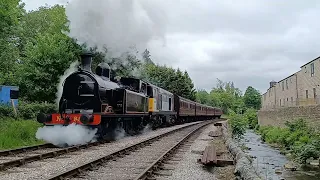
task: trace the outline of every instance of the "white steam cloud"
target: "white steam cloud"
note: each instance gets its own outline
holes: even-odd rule
[[[69,26],[70,30],[68,36],[77,40],[80,45],[85,43],[88,47],[93,47],[97,46],[99,51],[103,51],[105,47],[108,49],[108,53],[112,53],[112,57],[116,57],[125,52],[132,51],[132,47],[134,47],[141,52],[148,47],[148,43],[159,38],[165,43],[166,21],[165,15],[162,10],[161,5],[158,0],[77,0],[70,0],[66,7],[66,13],[67,17],[70,22]]]
[[[74,61],[76,62],[71,63],[69,67],[59,79],[59,83],[57,87],[56,98],[57,99],[55,101],[58,107],[60,99],[61,98],[63,90],[63,86],[62,86],[65,79],[71,74],[76,71],[78,66],[79,66],[79,62],[78,61]]]
[[[71,124],[72,125],[64,126],[46,126],[39,128],[37,132],[36,133],[36,138],[53,144],[57,146],[63,146],[67,145],[69,146],[78,145],[82,145],[91,142],[96,141],[95,136],[97,129],[90,129],[87,127],[81,125]]]

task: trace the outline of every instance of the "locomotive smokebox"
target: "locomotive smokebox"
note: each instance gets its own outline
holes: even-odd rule
[[[93,54],[89,52],[85,52],[81,54],[81,69],[91,72],[92,71],[91,68]]]

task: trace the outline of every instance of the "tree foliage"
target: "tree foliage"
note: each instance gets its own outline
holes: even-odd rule
[[[261,100],[261,96],[259,92],[257,90],[250,86],[247,88],[245,93],[243,96],[241,91],[239,88],[235,87],[233,82],[223,82],[222,80],[218,79],[217,78],[216,86],[211,89],[210,93],[209,93],[205,90],[198,90],[196,94],[196,98],[198,102],[204,103],[213,106],[217,107],[221,107],[224,113],[230,113],[227,111],[231,110],[236,113],[241,114],[242,114],[249,108],[259,109],[260,107]]]
[[[17,61],[19,57],[19,51],[17,47],[18,35],[18,28],[20,19],[23,15],[25,11],[23,10],[24,4],[20,4],[20,0],[1,0],[0,3],[0,53],[0,84],[15,84],[15,74]]]
[[[186,71],[183,72],[179,69],[176,70],[170,67],[155,65],[152,63],[145,65],[144,72],[142,76],[143,79],[158,86],[178,95],[187,98],[191,100],[195,100],[196,98],[196,93],[194,89],[194,85],[191,79]]]
[[[246,107],[250,108],[259,109],[261,106],[261,95],[258,90],[257,90],[254,88],[250,86],[246,89],[243,99],[244,97],[244,102],[246,106]]]
[[[45,6],[41,7],[36,10],[28,12],[24,11],[24,4],[19,0],[4,0],[0,2],[0,46],[0,84],[9,85],[19,85],[22,98],[31,102],[41,102],[43,101],[54,102],[59,77],[63,75],[72,62],[78,60],[80,52],[87,46],[76,44],[74,40],[69,37],[64,33],[69,31],[67,19],[64,6],[56,5],[51,7]],[[193,83],[187,72],[165,66],[157,65],[152,61],[151,52],[147,49],[143,52],[129,53],[124,53],[119,57],[109,57],[108,49],[106,48],[104,52],[98,52],[96,47],[90,50],[95,54],[93,61],[92,68],[93,72],[98,64],[102,62],[108,63],[112,69],[112,76],[132,76],[141,78],[181,96],[194,100],[196,94]]]

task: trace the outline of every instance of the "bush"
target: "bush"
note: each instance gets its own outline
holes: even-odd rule
[[[230,110],[229,111],[229,121],[228,121],[231,127],[232,131],[232,136],[236,138],[240,138],[245,132],[247,125],[247,124],[246,120],[243,115],[239,114],[236,114],[234,111]]]
[[[14,113],[12,108],[9,106],[4,105],[0,105],[0,117],[14,117]]]
[[[55,104],[47,103],[28,103],[22,102],[19,106],[18,110],[19,112],[19,116],[25,119],[32,119],[36,117],[38,113],[42,112],[43,113],[50,113],[57,112],[57,108]]]
[[[258,124],[258,119],[256,110],[252,108],[250,108],[246,110],[244,114],[244,118],[245,118],[249,128],[252,129],[256,128],[256,127]]]
[[[302,119],[299,119],[292,122],[286,122],[286,127],[282,128],[269,126],[265,127],[260,127],[259,132],[263,140],[269,143],[276,143],[280,145],[284,148],[288,150],[301,162],[306,163],[306,160],[312,157],[315,158],[319,158],[320,152],[320,136],[318,132],[307,126],[307,122]]]
[[[12,107],[4,105],[1,105],[0,108],[0,117],[8,117],[17,118],[28,119],[32,119],[36,118],[37,114],[41,112],[46,113],[52,113],[57,111],[57,108],[55,104],[49,103],[31,103],[20,101],[19,100],[18,111],[17,109],[18,117],[15,117],[14,111],[13,111]]]

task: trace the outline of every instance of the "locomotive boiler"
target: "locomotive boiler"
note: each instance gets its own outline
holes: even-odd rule
[[[155,85],[137,78],[127,77],[122,77],[116,81],[110,76],[111,72],[110,66],[106,63],[100,63],[93,74],[91,67],[93,54],[89,53],[83,53],[80,59],[81,63],[77,70],[68,76],[63,83],[63,91],[59,103],[58,113],[48,114],[40,113],[37,117],[37,121],[48,126],[59,125],[68,125],[73,123],[99,129],[96,134],[103,139],[111,135],[115,129],[122,128],[129,134],[134,134],[140,131],[148,124],[153,128],[172,125],[213,118],[220,117],[222,113],[221,109],[200,104],[179,96]]]

